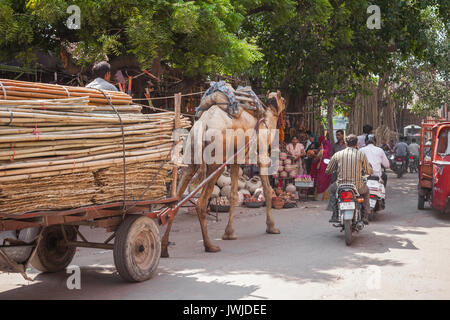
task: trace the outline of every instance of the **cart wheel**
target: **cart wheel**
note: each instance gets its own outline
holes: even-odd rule
[[[33,267],[42,272],[57,272],[65,269],[71,262],[76,252],[76,247],[68,247],[65,243],[64,237],[61,229],[61,225],[53,225],[45,228],[44,229],[41,236],[42,237],[36,252],[34,256],[30,262]],[[77,235],[76,230],[77,226],[64,226],[65,233],[69,241],[76,241]]]
[[[159,263],[161,252],[161,244],[159,231],[153,220],[145,216],[137,215],[128,215],[119,227],[117,231],[114,243],[113,255],[116,268],[122,278],[127,281],[132,282],[144,281],[150,279],[155,272]]]

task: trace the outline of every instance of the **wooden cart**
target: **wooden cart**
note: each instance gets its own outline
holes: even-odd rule
[[[27,280],[26,269],[29,264],[43,272],[55,272],[63,270],[70,264],[78,247],[113,250],[115,266],[121,277],[127,281],[134,282],[143,281],[151,278],[157,269],[161,253],[161,243],[159,231],[156,224],[155,219],[161,224],[166,224],[168,218],[174,218],[174,208],[179,200],[176,196],[176,188],[178,171],[175,166],[172,172],[172,185],[167,198],[159,200],[127,201],[118,201],[110,203],[55,211],[45,211],[16,214],[0,213],[0,231],[11,231],[14,237],[0,239],[0,271],[21,273]],[[98,243],[89,241],[80,231],[78,227],[86,225],[95,228],[104,228],[108,232],[114,232],[103,242]],[[179,128],[181,94],[176,94],[174,129]],[[21,240],[19,236],[22,231],[38,231],[25,241]],[[153,210],[156,205],[162,206],[163,210]],[[114,238],[114,244],[110,243]]]
[[[162,224],[166,222],[166,215],[161,215],[159,211],[152,211],[152,206],[157,204],[171,206],[177,202],[178,198],[169,198],[161,200],[135,202],[131,201],[125,203],[130,209],[124,210],[124,201],[60,211],[52,211],[36,212],[19,215],[0,214],[0,231],[19,231],[29,228],[38,227],[40,231],[37,237],[30,243],[18,241],[12,241],[7,245],[0,245],[0,270],[8,272],[18,272],[28,279],[25,272],[28,264],[43,272],[56,272],[65,269],[72,260],[78,247],[113,250],[115,266],[121,277],[130,282],[144,281],[152,277],[158,266],[161,250],[161,245],[159,231],[153,219],[157,219]],[[95,228],[102,228],[114,233],[103,242],[99,243],[91,242],[78,230],[80,225],[85,225]],[[109,243],[114,239],[114,244]],[[78,237],[82,241],[77,241]]]

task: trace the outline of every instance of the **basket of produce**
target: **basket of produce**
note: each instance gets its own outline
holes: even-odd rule
[[[210,205],[210,211],[215,212],[229,212],[230,210],[230,203],[227,197],[222,197],[224,196],[220,197],[217,197],[211,200]]]
[[[311,176],[309,175],[299,175],[295,177],[295,186],[298,187],[309,188],[314,187],[314,182]]]
[[[273,197],[272,200],[272,207],[276,209],[280,209],[283,208],[285,202],[283,198],[279,196],[275,197]]]
[[[248,197],[247,195],[244,200],[244,206],[251,208],[258,208],[263,206],[265,201],[259,199],[253,196]]]

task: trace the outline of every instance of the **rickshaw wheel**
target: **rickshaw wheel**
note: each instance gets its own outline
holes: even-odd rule
[[[33,258],[31,259],[30,264],[36,269],[42,272],[57,272],[65,269],[71,262],[76,252],[76,247],[70,247],[65,244],[65,240],[61,229],[61,225],[52,225],[43,229],[39,245]],[[64,226],[64,228],[68,241],[76,241],[77,237],[76,226]]]
[[[424,208],[425,201],[425,197],[420,195],[418,197],[418,209],[423,210]]]
[[[153,276],[157,269],[161,253],[161,243],[159,231],[154,221],[146,216],[136,215],[128,215],[119,227],[116,233],[113,252],[114,260],[116,268],[120,276],[125,280],[131,282],[136,282],[148,280]]]

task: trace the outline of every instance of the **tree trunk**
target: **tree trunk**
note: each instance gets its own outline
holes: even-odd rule
[[[327,127],[328,137],[331,144],[335,143],[334,142],[334,135],[333,122],[334,106],[335,98],[333,95],[329,97],[327,107]]]

